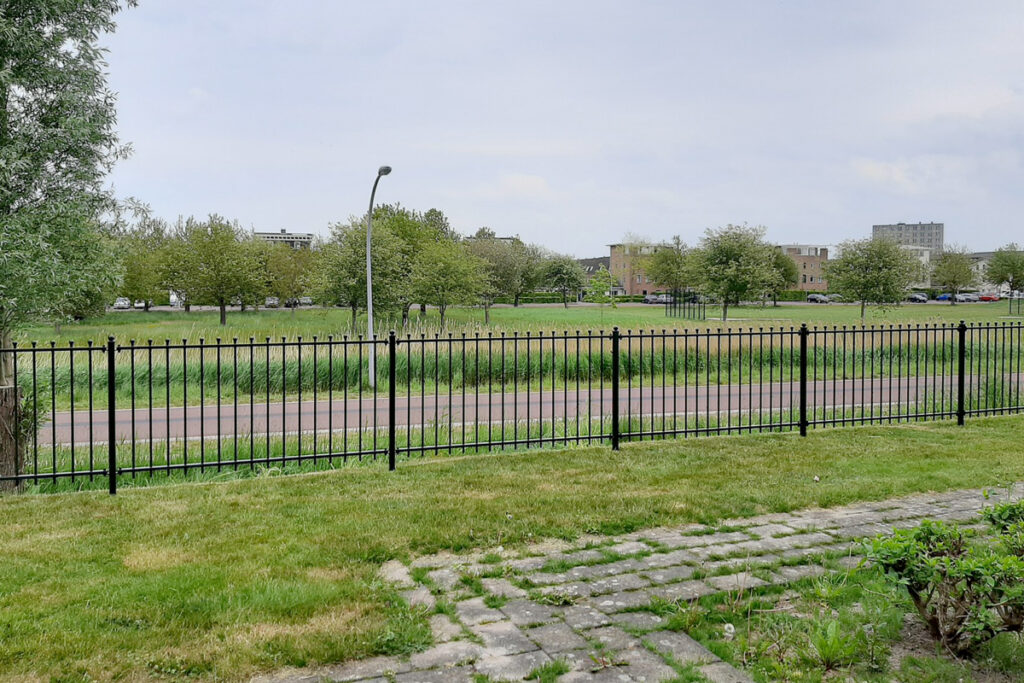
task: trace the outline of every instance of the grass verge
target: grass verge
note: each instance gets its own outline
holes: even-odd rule
[[[411,610],[375,578],[380,562],[421,553],[520,544],[543,537],[573,538],[582,533],[619,533],[649,527],[891,497],[911,492],[997,485],[1024,478],[1019,439],[1022,417],[977,419],[962,429],[948,422],[814,432],[805,439],[787,433],[629,444],[616,454],[603,447],[431,460],[387,473],[374,468],[353,468],[338,472],[130,489],[113,498],[98,492],[3,498],[0,508],[0,677],[61,677],[65,680],[162,677],[243,679],[257,671],[419,649],[430,641],[424,614]]]

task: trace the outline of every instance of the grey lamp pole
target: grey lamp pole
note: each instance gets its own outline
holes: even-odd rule
[[[372,188],[367,219],[366,252],[366,274],[368,325],[367,335],[370,342],[375,340],[373,324],[372,268],[371,259],[372,214],[376,189],[381,177],[390,174],[392,169],[388,166],[381,166]],[[369,372],[370,386],[375,387],[375,363],[376,347],[372,344],[369,356]]]

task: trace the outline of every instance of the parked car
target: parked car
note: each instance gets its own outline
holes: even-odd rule
[[[979,296],[980,301],[989,302],[1000,301],[1000,296],[996,293],[984,293]]]
[[[127,310],[132,308],[132,304],[131,300],[125,297],[120,297],[115,300],[113,307],[114,309],[123,310]]]
[[[975,293],[963,293],[962,297],[963,295],[968,302],[976,302],[980,301],[979,295]]]
[[[826,296],[829,300],[829,303],[834,303],[841,302],[845,301],[845,297],[840,294],[830,294]]]
[[[960,303],[967,303],[973,301],[972,295],[964,293],[959,293],[954,296],[954,301]]]
[[[657,303],[662,304],[668,304],[673,303],[674,300],[671,294],[662,294],[662,295],[658,295],[657,299]]]
[[[656,304],[661,303],[659,300],[659,295],[652,294],[648,294],[642,299],[642,303],[647,304]]]
[[[808,295],[806,299],[808,303],[818,303],[825,304],[829,303],[829,297],[826,295],[817,293],[813,293]]]
[[[915,292],[908,295],[906,301],[913,303],[928,303],[928,297],[926,294],[919,292]]]
[[[280,306],[280,300],[276,297],[268,297],[265,299],[264,306],[267,308],[276,308]]]
[[[936,301],[948,301],[952,299],[952,294],[948,293],[942,293],[936,297]]]
[[[133,305],[134,308],[137,309],[141,310],[146,308],[146,302],[142,300],[136,300]]]
[[[308,296],[303,296],[298,298],[298,302],[300,306],[312,306],[313,302],[312,298]]]

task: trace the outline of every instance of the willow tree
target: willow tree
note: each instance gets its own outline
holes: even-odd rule
[[[116,279],[117,271],[99,220],[113,206],[112,195],[102,180],[124,151],[115,133],[115,97],[106,84],[104,52],[98,45],[100,35],[115,28],[113,19],[124,4],[134,4],[134,0],[7,0],[0,11],[0,348],[9,348],[15,328],[33,320],[53,318],[70,307],[64,301],[100,281]],[[8,353],[0,364],[0,387],[11,381],[11,359]]]

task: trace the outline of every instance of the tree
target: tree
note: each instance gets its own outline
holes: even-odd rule
[[[769,286],[769,292],[773,301],[773,306],[777,306],[779,293],[798,285],[800,272],[794,259],[779,249],[775,249],[772,262],[773,274]]]
[[[914,281],[921,276],[921,264],[912,254],[893,241],[885,239],[866,239],[844,242],[841,246],[841,256],[828,262],[824,269],[831,288],[851,300],[860,302],[862,324],[865,318],[867,305],[872,304],[884,308],[899,305]]]
[[[425,246],[413,265],[411,282],[414,295],[421,301],[437,307],[440,314],[440,328],[444,330],[447,310],[452,305],[476,302],[485,285],[483,271],[483,266],[478,258],[470,253],[458,243],[448,240],[443,240]]]
[[[168,227],[165,222],[152,216],[145,206],[136,208],[136,220],[134,224],[121,231],[119,239],[120,252],[124,266],[124,277],[120,293],[131,300],[144,302],[144,310],[148,311],[152,303],[166,297],[161,275],[163,265],[162,258],[168,239]]]
[[[124,3],[113,0],[36,0],[32,2],[6,2],[0,10],[0,348],[10,347],[14,329],[31,321],[65,314],[77,293],[98,283],[114,284],[119,278],[118,265],[110,259],[100,218],[115,205],[111,193],[102,186],[104,176],[126,149],[119,144],[115,130],[115,98],[106,85],[104,54],[98,45],[101,33],[114,30],[113,18]],[[9,383],[12,361],[8,353],[0,363],[0,387]]]
[[[512,299],[514,307],[518,307],[523,296],[535,290],[544,276],[545,257],[542,249],[536,245],[526,244],[517,238],[511,243],[508,259],[503,263],[501,276],[505,293]]]
[[[601,316],[603,321],[603,312],[606,305],[610,305],[613,308],[617,308],[617,298],[614,293],[615,289],[619,284],[617,280],[602,263],[597,272],[590,278],[589,285],[589,290],[586,296],[586,301],[599,304],[601,311]]]
[[[485,324],[490,324],[490,309],[496,298],[507,291],[504,276],[505,267],[512,256],[512,247],[507,241],[497,239],[493,232],[485,228],[480,228],[472,239],[468,239],[464,243],[466,250],[480,261],[482,272],[481,286],[479,294],[485,313]]]
[[[304,294],[309,285],[309,273],[312,260],[312,252],[308,249],[296,249],[286,245],[271,245],[266,254],[266,268],[267,290],[270,294],[279,298],[282,302],[295,304],[297,299]],[[297,306],[293,305],[292,310],[293,314]]]
[[[563,307],[568,308],[569,295],[578,293],[585,285],[585,274],[579,263],[570,256],[553,256],[547,262],[544,268],[544,282],[547,287],[562,294]]]
[[[997,250],[988,264],[986,270],[986,279],[996,285],[1006,284],[1012,293],[1024,289],[1024,253],[1017,244],[1011,243]]]
[[[696,282],[692,252],[679,236],[675,236],[669,244],[660,246],[656,251],[644,260],[642,267],[645,273],[655,284],[673,291],[681,291],[692,287]]]
[[[409,309],[413,303],[420,303],[421,314],[425,315],[424,301],[417,302],[413,300],[411,287],[409,287],[413,264],[423,248],[430,244],[446,239],[452,232],[447,220],[439,210],[433,209],[422,215],[399,206],[384,204],[374,210],[374,240],[378,224],[396,237],[399,250],[395,266],[401,274],[398,282],[402,287],[395,289],[402,315],[402,326],[407,325]],[[376,289],[378,281],[375,276],[374,283]],[[378,299],[375,293],[375,307]]]
[[[776,273],[773,267],[775,248],[764,241],[765,228],[731,225],[722,228],[706,231],[695,256],[695,263],[703,290],[722,302],[722,321],[726,320],[729,306],[738,304],[744,299],[759,298],[769,292]]]
[[[169,232],[159,256],[159,279],[162,285],[176,295],[187,313],[191,307],[195,303],[198,292],[199,272],[199,263],[190,242],[190,233],[193,228],[194,221],[179,218],[173,229]]]
[[[332,238],[315,252],[310,283],[315,300],[326,305],[348,307],[351,312],[351,330],[355,335],[358,311],[366,306],[366,227],[364,221],[353,217],[347,224],[332,225]],[[402,264],[402,242],[384,226],[379,226],[374,222],[371,257],[374,282],[373,293],[375,310],[388,311],[405,305],[408,300],[408,277]]]
[[[974,285],[977,279],[973,261],[964,247],[953,246],[945,248],[932,264],[932,279],[934,283],[939,285],[951,292],[950,303],[956,305],[956,295],[963,290]]]
[[[247,298],[251,299],[263,294],[260,263],[256,256],[256,250],[251,243],[252,237],[233,224],[213,214],[206,222],[200,222],[191,218],[186,221],[179,239],[173,241],[167,255],[170,262],[179,264],[177,272],[186,274],[192,281],[185,285],[188,292],[189,303],[216,305],[219,309],[221,325],[226,325],[226,314],[227,306]]]

